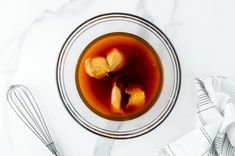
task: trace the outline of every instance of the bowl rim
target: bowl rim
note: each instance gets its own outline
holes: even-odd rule
[[[86,20],[76,27],[68,36],[65,40],[59,52],[58,59],[57,57],[56,72],[56,83],[60,98],[63,104],[67,111],[74,120],[80,125],[87,130],[97,135],[113,139],[128,139],[138,137],[150,132],[158,126],[166,119],[173,109],[175,105],[179,95],[181,88],[181,82],[182,77],[181,68],[178,56],[175,49],[173,45],[169,39],[162,30],[157,27],[156,25],[149,21],[139,16],[133,14],[120,12],[112,12],[108,13],[100,14],[98,15],[93,17]],[[105,132],[101,132],[97,130],[92,130],[92,127],[91,127],[82,121],[75,117],[77,116],[74,112],[70,110],[72,108],[69,108],[64,99],[64,96],[62,92],[63,88],[61,85],[60,72],[62,62],[64,53],[63,52],[71,37],[73,37],[74,33],[81,28],[85,26],[91,21],[93,21],[98,18],[98,20],[103,17],[107,17],[107,16],[127,18],[132,18],[137,21],[142,22],[156,31],[158,35],[162,38],[167,46],[167,47],[171,49],[171,53],[175,59],[176,67],[177,78],[175,90],[173,95],[171,104],[163,114],[157,123],[158,124],[154,124],[149,128],[140,134],[139,132],[132,134],[125,134],[127,135],[119,134],[113,134]]]

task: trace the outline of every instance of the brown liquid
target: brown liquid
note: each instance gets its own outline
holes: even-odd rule
[[[84,102],[92,111],[101,116],[113,120],[128,120],[139,116],[147,111],[155,102],[161,89],[163,78],[161,65],[160,61],[153,48],[145,41],[139,37],[131,34],[118,32],[119,33],[113,33],[107,34],[96,39],[89,44],[85,49],[79,59],[76,70],[76,82],[78,91]],[[85,71],[85,59],[100,56],[106,57],[107,53],[114,48],[119,49],[122,53],[127,63],[124,68],[119,71],[112,73],[107,77],[101,80],[90,77]],[[111,109],[111,92],[114,81],[121,84],[125,87],[129,84],[136,84],[140,85],[143,89],[145,93],[145,102],[144,106],[139,109],[127,109],[126,105],[128,101],[128,96],[123,95],[122,102],[121,106],[124,112],[124,114],[113,113]]]

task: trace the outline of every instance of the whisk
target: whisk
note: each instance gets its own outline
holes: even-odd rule
[[[11,107],[17,115],[24,123],[46,146],[55,156],[61,156],[57,150],[49,132],[42,114],[35,99],[32,94],[28,88],[22,85],[11,85],[7,93],[7,100]]]

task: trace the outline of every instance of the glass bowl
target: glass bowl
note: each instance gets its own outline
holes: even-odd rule
[[[76,28],[66,40],[61,50],[58,61],[57,68],[57,79],[58,89],[62,100],[67,110],[79,124],[88,130],[96,134],[107,137],[117,139],[124,139],[136,137],[144,134],[152,130],[160,124],[168,115],[174,106],[178,96],[180,88],[181,76],[179,61],[175,49],[169,40],[163,32],[153,24],[142,18],[134,15],[123,13],[110,13],[97,16],[86,21]],[[91,42],[97,38],[106,34],[114,32],[121,32],[133,34],[140,37],[149,43],[155,50],[162,64],[163,76],[163,81],[161,91],[156,101],[149,110],[140,116],[130,120],[116,121],[104,118],[91,111],[83,101],[77,90],[75,76],[76,68],[78,59],[83,51],[87,46]]]

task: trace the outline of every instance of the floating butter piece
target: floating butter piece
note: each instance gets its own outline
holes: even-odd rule
[[[111,50],[108,54],[106,58],[109,66],[111,70],[111,71],[115,71],[119,70],[124,67],[125,61],[124,56],[122,54],[117,48],[115,48]]]
[[[88,75],[97,79],[101,79],[108,75],[109,71],[110,73],[110,68],[107,63],[106,59],[103,57],[95,57],[93,58],[89,58],[85,60],[85,68],[86,72]]]
[[[125,89],[125,92],[130,95],[130,97],[128,103],[126,107],[128,108],[129,107],[133,107],[131,106],[137,107],[135,108],[142,107],[144,105],[145,101],[145,94],[143,90],[142,90],[140,86],[127,86],[129,87]]]
[[[111,107],[113,112],[116,113],[123,113],[123,110],[121,108],[121,97],[122,99],[121,95],[122,97],[121,93],[121,89],[115,84],[117,83],[114,83],[111,94]]]

